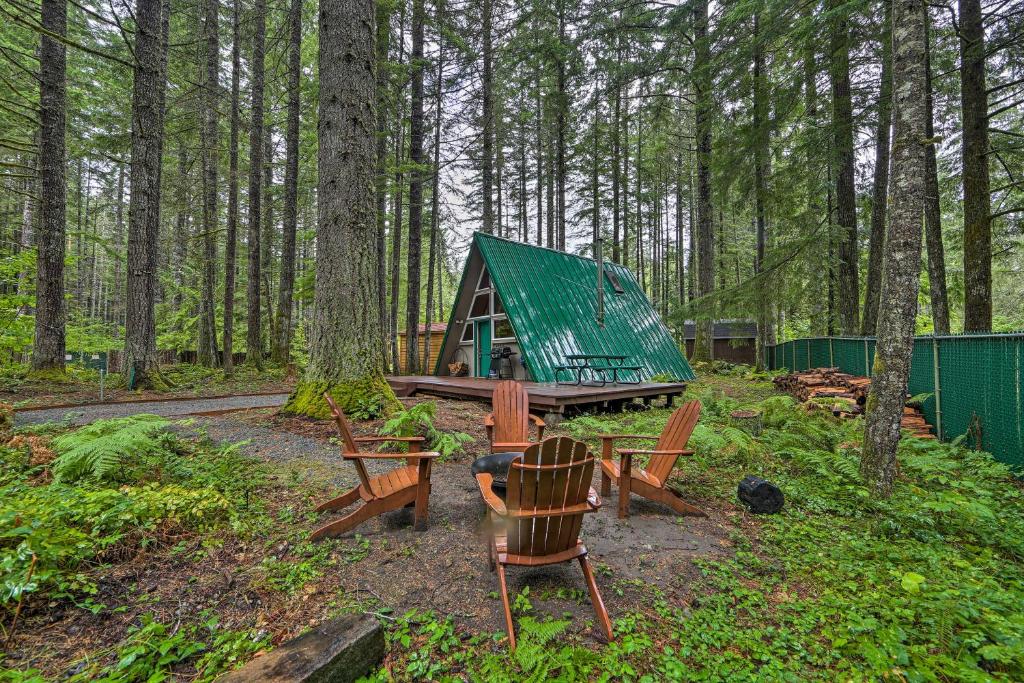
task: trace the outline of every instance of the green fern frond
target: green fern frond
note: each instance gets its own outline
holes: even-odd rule
[[[149,414],[131,416],[97,421],[87,426],[54,439],[53,447],[60,454],[53,464],[53,472],[57,481],[68,482],[84,479],[107,481],[115,479],[128,459],[140,457],[162,451],[164,446],[159,436],[170,423],[166,418]]]

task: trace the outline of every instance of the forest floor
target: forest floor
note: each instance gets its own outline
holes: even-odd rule
[[[222,370],[187,364],[162,367],[162,378],[168,386],[158,390],[128,390],[121,375],[115,373],[105,376],[103,382],[103,402],[165,400],[169,398],[190,398],[249,394],[290,393],[296,381],[296,377],[288,377],[285,368],[271,367],[258,371],[247,365],[239,365],[230,377],[225,377]],[[100,377],[99,372],[69,365],[65,380],[34,379],[25,366],[0,369],[0,403],[8,403],[19,409],[25,408],[66,406],[100,402]]]
[[[488,570],[483,522],[485,508],[468,468],[486,450],[482,403],[436,400],[435,426],[471,436],[463,450],[434,467],[429,529],[414,532],[409,509],[384,515],[335,540],[310,544],[308,534],[328,519],[311,512],[316,502],[358,482],[353,467],[339,460],[333,428],[328,422],[282,417],[265,408],[191,419],[173,428],[178,438],[226,458],[236,511],[231,522],[200,531],[160,525],[115,544],[79,568],[95,592],[29,596],[0,666],[0,680],[144,680],[158,670],[180,680],[205,680],[342,612],[374,613],[386,627],[390,649],[378,679],[571,680],[607,675],[614,680],[656,679],[749,680],[868,678],[938,670],[1010,679],[1022,670],[1019,578],[1024,572],[1016,547],[1003,548],[976,507],[968,521],[949,491],[969,491],[974,503],[1000,507],[1000,529],[1024,529],[1020,494],[1002,467],[951,446],[908,440],[902,479],[907,487],[888,507],[858,493],[847,450],[858,437],[857,424],[804,413],[761,376],[742,371],[735,375],[708,375],[687,390],[703,404],[702,420],[691,441],[699,453],[678,466],[670,485],[710,516],[684,517],[634,496],[628,520],[615,516],[616,490],[598,513],[587,517],[582,533],[617,634],[609,645],[597,629],[580,569],[574,564],[509,571],[521,647],[508,655],[496,577]],[[600,432],[657,433],[670,412],[658,407],[615,415],[583,415],[550,430],[592,443]],[[748,472],[777,480],[789,498],[783,514],[768,517],[750,515],[735,500],[735,484]],[[754,438],[730,424],[729,411],[751,405],[763,410],[766,432]],[[956,616],[937,641],[935,620],[967,600],[984,601],[985,616]],[[918,507],[941,488],[947,509],[921,521]],[[949,547],[927,536],[921,524],[945,538],[973,533],[985,538]],[[923,458],[945,473],[942,487],[919,472]],[[357,434],[378,433],[383,420],[356,422]],[[991,660],[975,654],[987,644]]]

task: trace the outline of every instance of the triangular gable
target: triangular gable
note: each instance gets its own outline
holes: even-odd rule
[[[565,364],[567,355],[582,353],[620,354],[630,356],[626,364],[643,366],[642,379],[647,380],[657,375],[667,375],[678,380],[693,380],[694,374],[663,322],[628,269],[606,261],[604,269],[617,277],[623,293],[617,293],[607,277],[603,283],[605,308],[604,327],[598,326],[596,294],[597,263],[592,259],[478,233],[474,238],[459,287],[459,300],[467,295],[467,277],[471,277],[473,289],[482,266],[486,268],[512,326],[531,377],[538,382],[555,382],[555,367]],[[455,323],[461,302],[457,299],[434,374],[439,373],[449,354],[449,335],[458,327]]]

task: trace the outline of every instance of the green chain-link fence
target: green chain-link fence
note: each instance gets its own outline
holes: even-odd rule
[[[911,395],[932,394],[922,405],[925,417],[941,439],[948,440],[969,432],[968,443],[974,445],[978,434],[983,448],[1017,469],[1024,469],[1024,333],[1013,334],[934,336],[915,337],[908,391]],[[772,369],[803,370],[820,367],[837,367],[850,374],[868,376],[874,360],[875,338],[855,337],[825,337],[793,340],[767,349],[767,364]]]

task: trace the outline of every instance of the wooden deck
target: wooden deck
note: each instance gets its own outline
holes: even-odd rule
[[[609,384],[603,387],[573,386],[545,383],[523,382],[529,392],[531,408],[536,412],[563,414],[569,408],[577,410],[621,410],[625,403],[640,399],[647,403],[659,397],[667,399],[670,403],[684,392],[686,385],[682,383]],[[490,401],[497,380],[483,378],[440,376],[392,376],[387,378],[398,397],[406,397],[423,394],[461,399]]]

